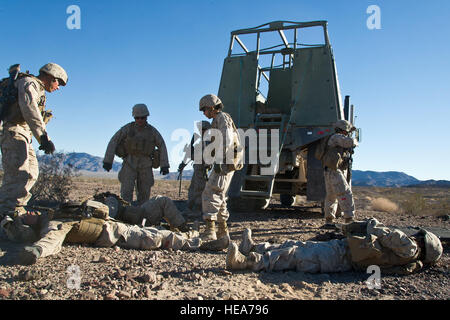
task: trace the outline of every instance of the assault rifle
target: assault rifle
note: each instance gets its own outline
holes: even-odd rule
[[[194,133],[191,140],[190,144],[186,144],[184,148],[184,151],[185,155],[183,160],[180,164],[178,168],[178,172],[179,172],[177,179],[178,180],[180,181],[179,186],[179,196],[181,195],[182,175],[182,173],[184,169],[189,163],[192,160],[194,152],[194,145],[198,138],[201,138],[200,134]]]
[[[3,89],[0,98],[0,122],[3,120],[6,113],[8,107],[17,101],[17,92],[14,86],[14,83],[17,79],[20,72],[20,64],[14,64],[8,69],[9,75],[8,84]]]

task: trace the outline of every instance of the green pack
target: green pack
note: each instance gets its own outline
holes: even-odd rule
[[[332,135],[328,135],[328,136],[321,139],[318,144],[315,151],[315,158],[319,160],[322,160],[327,150],[328,146],[328,142],[331,136]]]

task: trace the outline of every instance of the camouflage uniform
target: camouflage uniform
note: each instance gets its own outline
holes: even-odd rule
[[[193,164],[193,174],[188,191],[188,196],[187,207],[194,213],[200,213],[202,209],[202,194],[205,188],[206,184],[208,180],[206,174],[206,170],[207,166],[204,164]]]
[[[229,213],[227,209],[227,193],[234,171],[228,172],[223,172],[219,173],[214,170],[212,170],[202,194],[202,203],[203,219],[207,220],[223,222],[227,221],[229,217]],[[233,140],[230,138],[225,138],[235,134],[233,130],[233,121],[229,114],[223,112],[219,112],[211,124],[211,128],[216,129],[220,131],[224,140],[223,143],[223,158],[232,147]],[[226,163],[221,159],[216,159],[216,163]]]
[[[46,127],[42,117],[41,112],[45,106],[45,95],[44,84],[37,78],[31,76],[27,76],[17,80],[15,85],[18,89],[18,103],[12,105],[4,120],[1,143],[2,158],[2,162],[4,173],[2,185],[0,188],[0,211],[8,211],[23,210],[22,207],[26,206],[31,196],[30,190],[37,180],[39,173],[38,163],[35,152],[32,145],[32,137],[34,136],[40,144],[41,135],[46,135]]]
[[[71,218],[58,218],[47,222],[41,230],[41,236],[39,240],[22,252],[18,262],[22,264],[34,263],[37,258],[45,257],[59,253],[64,242],[71,243],[88,243],[100,247],[111,247],[115,245],[126,248],[149,250],[160,248],[179,250],[196,250],[200,248],[201,242],[198,231],[176,232],[156,227],[143,227],[139,225],[130,224],[109,218],[105,220],[94,218],[88,218],[83,220]],[[142,219],[146,218],[149,223],[159,223],[162,218],[168,220],[169,224],[176,226],[183,223],[184,219],[171,200],[166,197],[158,196],[147,201],[141,206],[139,211],[135,211],[136,207],[128,206],[123,213],[125,220],[133,220],[142,224]],[[97,206],[103,206],[107,212],[115,216],[117,211],[117,204],[108,207],[97,201],[90,201]],[[80,231],[77,235],[76,228],[80,226],[82,222],[91,224],[89,236],[84,230],[81,234],[84,238],[80,238]],[[138,217],[132,218],[133,213]],[[132,209],[128,213],[126,209]]]
[[[339,240],[336,239],[324,242],[308,241],[287,241],[282,244],[261,243],[255,245],[251,239],[251,231],[245,230],[240,248],[243,253],[238,252],[236,244],[231,245],[227,257],[227,267],[231,269],[245,269],[273,271],[292,270],[314,273],[342,272],[354,269],[364,271],[371,265],[378,265],[384,274],[409,274],[421,269],[424,263],[433,264],[439,260],[443,251],[441,242],[435,235],[425,231],[425,248],[420,248],[418,243],[413,237],[409,237],[403,232],[397,229],[389,229],[373,218],[366,221],[354,222],[343,226],[343,231],[347,238]]]
[[[335,218],[338,205],[344,213],[344,218],[353,218],[354,216],[355,207],[351,187],[346,178],[347,172],[344,161],[343,165],[335,170],[327,167],[324,168],[324,175],[326,192],[325,205],[324,203],[325,218],[331,220]],[[329,138],[328,147],[334,148],[336,147],[345,149],[354,147],[355,145],[353,138],[347,136],[339,133],[336,133]]]
[[[125,200],[131,203],[134,189],[136,183],[137,198],[138,204],[142,204],[149,199],[154,180],[152,166],[154,165],[151,157],[156,147],[158,148],[160,156],[159,161],[161,167],[169,167],[168,155],[165,143],[161,135],[154,127],[147,123],[143,128],[138,127],[134,121],[124,126],[114,134],[108,145],[104,158],[104,162],[113,163],[115,153],[119,144],[123,143],[126,152],[121,169],[118,175],[118,178],[121,184],[121,197]]]

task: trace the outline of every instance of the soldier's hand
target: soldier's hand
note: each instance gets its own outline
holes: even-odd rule
[[[182,170],[185,168],[186,164],[183,162],[181,162],[178,168],[178,172],[184,171]]]
[[[167,175],[169,172],[169,167],[161,167],[160,173],[163,175]]]
[[[40,145],[39,150],[43,150],[45,153],[46,154],[53,154],[54,150],[55,152],[55,147],[52,141],[49,140],[47,134],[45,134],[40,137]]]
[[[112,163],[108,163],[104,162],[103,164],[103,168],[108,172],[112,169]]]

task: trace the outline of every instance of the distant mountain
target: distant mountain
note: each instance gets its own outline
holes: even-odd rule
[[[424,181],[420,181],[419,183],[410,185],[406,187],[419,187],[428,188],[432,187],[441,188],[450,188],[450,181],[444,180],[428,180]]]
[[[352,172],[352,185],[357,186],[371,186],[394,187],[399,187],[411,185],[421,183],[418,179],[401,172],[392,171],[386,172],[365,171],[353,170]]]
[[[83,175],[89,176],[104,177],[116,177],[121,168],[122,164],[121,162],[114,161],[112,168],[110,172],[106,172],[103,168],[103,158],[85,153],[79,153],[74,152],[70,153],[66,153],[65,158],[63,162],[64,165],[72,165],[76,169]],[[153,170],[155,179],[172,180],[176,180],[178,176],[178,172],[171,172],[167,175],[164,176],[160,174],[159,170]],[[183,170],[183,180],[190,180],[192,176],[193,172],[192,170]],[[46,162],[50,160],[51,155],[42,154],[37,156],[39,162]]]
[[[450,181],[444,180],[433,180],[421,181],[402,172],[391,171],[385,172],[352,170],[352,186],[368,186],[391,187],[450,187]],[[113,164],[112,170],[108,173],[103,168],[103,158],[85,153],[70,152],[65,154],[64,165],[72,165],[83,175],[99,177],[105,177],[116,178],[122,164],[116,161]],[[165,176],[160,175],[159,170],[153,170],[155,179],[172,180],[176,180],[178,176],[177,168],[172,168],[172,172]],[[183,180],[189,180],[192,178],[193,170],[183,170]],[[40,162],[45,162],[49,160],[51,156],[39,153],[37,157]]]

